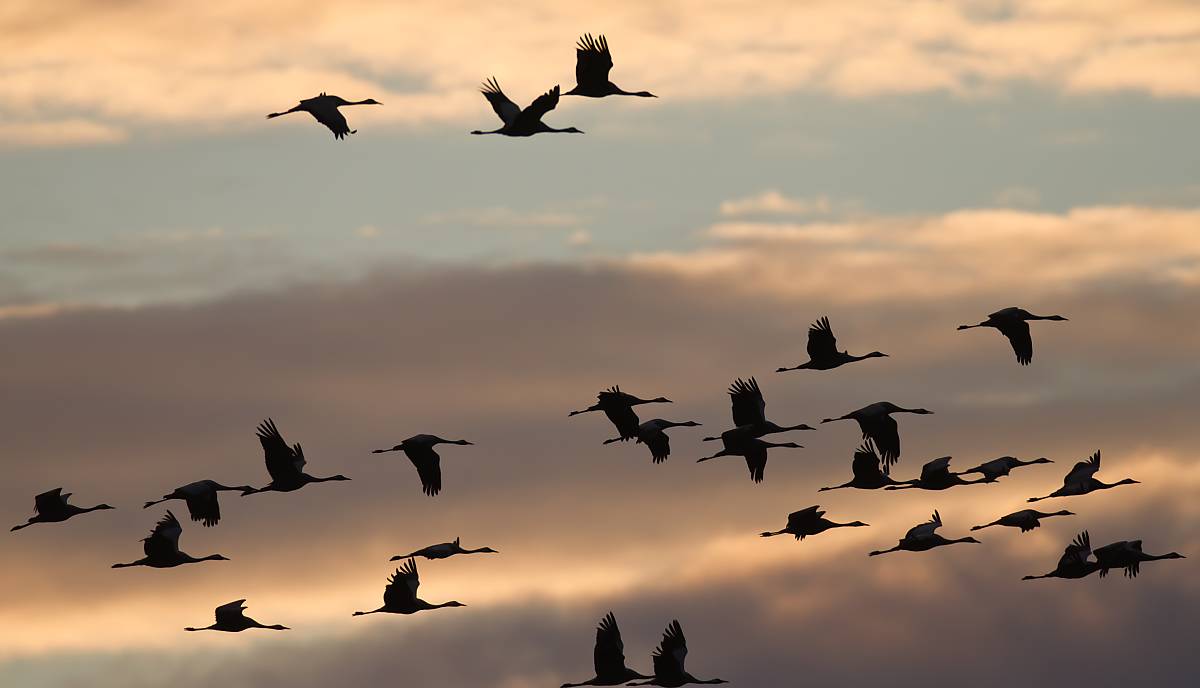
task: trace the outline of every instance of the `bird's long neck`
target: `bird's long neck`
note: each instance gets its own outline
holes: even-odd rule
[[[382,607],[377,609],[368,611],[355,611],[351,616],[358,616],[384,612],[386,610]]]
[[[12,527],[10,531],[17,531],[25,528],[38,522],[31,518],[27,523],[22,524]]]
[[[1184,556],[1176,552],[1171,552],[1161,555],[1141,555],[1141,561],[1154,561],[1166,559],[1175,559],[1184,558]]]
[[[479,135],[498,134],[502,133],[503,127],[498,129],[490,131],[486,131],[476,130],[470,132],[470,134],[475,135]]]
[[[975,540],[969,537],[963,537],[963,538],[948,540],[946,544],[955,544],[960,543],[975,542]]]
[[[184,630],[191,632],[211,630],[216,630],[215,624],[207,627],[196,628],[192,627],[185,627]]]
[[[840,485],[824,487],[818,489],[818,491],[827,491],[839,489],[849,488],[853,486],[853,481]]]
[[[1022,580],[1028,580],[1041,579],[1051,577],[1053,577],[1053,572],[1049,573],[1040,575],[1027,575],[1022,577]]]
[[[348,106],[370,104],[375,104],[371,99],[365,99],[360,101],[344,102],[338,106]]]
[[[143,508],[148,508],[173,498],[174,497],[164,497],[164,498],[157,500],[145,502]]]
[[[785,534],[787,532],[785,528],[777,531],[768,531],[760,533],[760,537],[771,537]]]
[[[460,605],[455,601],[448,601],[443,603],[435,604],[425,603],[425,609],[435,609],[456,606]]]
[[[808,361],[801,364],[791,367],[784,367],[778,368],[776,372],[785,372],[797,370],[810,369],[812,365],[812,361]]]
[[[469,549],[464,549],[460,548],[460,552],[464,554],[489,553],[489,551],[487,548]]]
[[[894,547],[887,550],[877,551],[873,551],[869,553],[869,556],[875,556],[888,553],[894,552],[900,550],[900,546],[898,545]]]
[[[845,523],[841,523],[826,521],[829,525],[828,526],[829,528],[850,527],[858,527],[867,526],[868,524],[858,521],[851,522]]]
[[[701,458],[696,461],[701,462],[706,461],[725,456],[730,456],[731,454],[726,449],[722,449],[722,450],[713,455],[706,457]]]
[[[76,507],[77,511],[74,513],[78,514],[87,513],[108,508],[104,505],[97,505],[90,507],[82,508]]]
[[[120,563],[112,565],[112,568],[119,568],[132,567],[144,565],[150,560],[147,558],[143,558],[133,562],[125,563]]]

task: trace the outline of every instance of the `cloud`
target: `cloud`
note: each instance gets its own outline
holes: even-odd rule
[[[581,218],[574,213],[548,210],[530,211],[521,211],[503,206],[492,206],[481,208],[467,208],[428,214],[421,220],[427,224],[460,224],[481,227],[520,228],[560,228],[576,226],[582,222]]]
[[[761,215],[795,215],[828,214],[831,209],[831,202],[825,195],[817,196],[810,199],[788,197],[776,190],[770,189],[754,196],[724,201],[719,206],[720,215],[728,216]]]
[[[59,147],[110,144],[122,142],[128,138],[127,132],[120,128],[84,119],[75,118],[62,120],[36,120],[20,122],[11,121],[0,123],[0,147]]]

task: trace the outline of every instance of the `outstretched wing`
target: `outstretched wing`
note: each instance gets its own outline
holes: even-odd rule
[[[949,465],[952,457],[942,457],[931,460],[922,466],[921,481],[927,481],[943,479],[949,476]]]
[[[442,479],[440,465],[440,457],[430,445],[416,445],[406,450],[405,454],[417,470],[422,486],[423,492],[428,495],[435,496],[440,492],[442,485]]]
[[[874,442],[868,439],[854,453],[852,465],[853,476],[860,480],[871,480],[878,479],[882,474],[880,467],[880,459],[875,449]]]
[[[37,513],[44,514],[52,513],[61,510],[67,503],[67,498],[61,494],[63,488],[59,487],[35,496],[35,509]]]
[[[666,629],[659,645],[652,655],[654,674],[657,679],[682,679],[687,652],[686,639],[678,620],[673,620]]]
[[[384,605],[388,608],[404,608],[413,606],[416,602],[419,583],[419,576],[414,558],[410,558],[389,577],[384,594]]]
[[[897,423],[890,415],[881,415],[860,421],[863,437],[872,440],[878,449],[883,462],[883,469],[885,474],[890,473],[890,467],[898,460],[900,453],[900,440]]]
[[[491,105],[493,109],[505,125],[509,124],[521,113],[521,109],[503,93],[494,76],[481,85],[481,92]]]
[[[768,450],[766,445],[761,440],[755,439],[750,439],[744,449],[744,457],[753,482],[760,483],[764,480],[765,468],[768,457]]]
[[[662,463],[670,456],[670,446],[669,437],[664,430],[657,430],[647,434],[640,435],[640,439],[650,450],[654,464]]]
[[[788,529],[798,529],[802,526],[810,524],[814,522],[823,516],[825,512],[819,510],[819,505],[815,505],[789,514],[787,523]]]
[[[340,112],[336,105],[329,104],[321,107],[308,110],[313,117],[320,123],[330,129],[336,139],[342,139],[346,136],[355,132],[349,128],[347,120]]]
[[[811,360],[816,361],[833,357],[838,353],[836,338],[831,329],[827,315],[823,316],[810,326],[808,333],[807,351]]]
[[[995,327],[1009,340],[1018,361],[1022,365],[1028,365],[1031,361],[1033,353],[1033,346],[1029,326],[1025,320],[1004,320]]]
[[[610,52],[604,35],[600,35],[596,40],[589,34],[585,34],[577,43],[576,81],[579,86],[585,89],[603,87],[608,83],[610,71],[613,65]]]
[[[931,520],[913,527],[906,534],[905,539],[925,539],[933,536],[935,532],[942,524],[939,513],[935,510]]]
[[[285,442],[272,419],[268,418],[257,427],[257,435],[263,448],[266,466],[267,470],[273,481],[284,482],[296,478],[300,473],[305,463],[300,445],[293,449]]]
[[[1083,531],[1077,535],[1075,539],[1064,549],[1064,552],[1059,561],[1059,568],[1063,568],[1085,564],[1091,554],[1090,536],[1088,531]]]
[[[754,425],[766,422],[765,409],[766,404],[756,379],[752,377],[747,381],[739,378],[728,389],[731,400],[733,422],[735,426]]]
[[[178,540],[182,532],[182,526],[172,512],[168,510],[165,515],[157,524],[149,536],[143,540],[144,552],[148,558],[155,559],[168,558],[173,556],[179,552]]]
[[[637,437],[640,423],[638,416],[631,406],[625,405],[607,405],[603,408],[605,414],[617,430],[622,441]]]
[[[244,603],[246,599],[240,599],[229,603],[218,606],[215,610],[215,618],[218,625],[234,625],[243,618]]]
[[[594,652],[594,666],[596,676],[602,678],[624,679],[626,672],[625,657],[623,653],[624,647],[620,631],[613,613],[609,612],[600,622],[597,628]]]
[[[518,117],[520,121],[523,125],[531,126],[540,121],[544,115],[555,108],[559,102],[560,92],[560,87],[557,85],[542,95],[537,97],[532,103],[521,111]]]
[[[1089,459],[1083,461],[1077,462],[1068,474],[1064,478],[1064,486],[1085,482],[1092,478],[1100,468],[1101,453],[1098,449]]]
[[[200,522],[207,527],[215,526],[220,521],[220,510],[217,491],[213,489],[204,489],[196,491],[192,491],[187,494],[185,501],[192,521]]]

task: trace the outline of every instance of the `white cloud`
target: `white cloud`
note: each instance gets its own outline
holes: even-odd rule
[[[756,195],[722,202],[719,207],[720,213],[725,216],[766,215],[778,214],[783,215],[795,215],[828,214],[831,210],[831,203],[828,197],[821,195],[810,198],[791,198],[774,189],[770,189]]]

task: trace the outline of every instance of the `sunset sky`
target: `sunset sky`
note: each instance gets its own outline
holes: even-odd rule
[[[36,494],[61,485],[82,506],[106,502],[118,508],[5,535],[0,552],[0,685],[43,688],[415,686],[537,688],[590,678],[595,623],[611,609],[620,621],[629,666],[645,673],[664,626],[678,617],[689,639],[691,673],[743,686],[1196,685],[1200,591],[1200,465],[1195,458],[1200,339],[1200,7],[1186,0],[886,2],[397,2],[10,0],[0,5],[0,441],[2,525],[24,523]],[[904,449],[894,477],[914,478],[925,461],[949,454],[960,471],[999,455],[1052,458],[995,483],[937,492],[815,491],[847,480],[860,433],[851,422],[773,438],[805,445],[771,454],[764,484],[753,485],[740,458],[694,463],[717,448],[699,440],[730,425],[727,385],[753,375],[761,383],[773,421],[814,424],[879,400],[935,410],[934,416],[898,416]],[[466,135],[499,124],[477,85],[491,75],[520,106],[556,84],[574,85],[574,40],[585,31],[608,36],[616,84],[660,98],[564,99],[544,120],[588,133],[515,139]],[[1133,477],[1142,484],[1039,505],[1077,512],[1026,534],[1005,527],[975,532],[983,544],[870,558],[938,509],[951,539],[1055,489],[1073,463],[1101,449],[1104,481]],[[261,486],[268,481],[254,427],[268,416],[307,453],[310,473],[352,477],[286,494],[222,495],[223,521],[213,529],[191,522],[181,501],[143,510],[140,505],[195,479]],[[672,458],[655,466],[643,445],[600,445],[614,433],[601,414],[567,417],[614,383],[634,395],[674,399],[640,414],[704,425],[672,431]],[[378,607],[393,555],[455,538],[502,553],[419,563],[425,600],[462,600],[466,608],[352,619],[351,611]],[[1145,565],[1139,578],[1020,581],[1053,568],[1066,543],[1085,528],[1096,546],[1130,538],[1189,558]],[[141,542],[168,506],[183,519],[182,550],[231,558],[172,570],[108,568],[141,557]],[[1071,320],[1033,325],[1034,361],[1022,368],[996,331],[954,329],[1012,304]],[[404,456],[369,452],[423,432],[475,442],[442,450],[444,491],[428,498]],[[825,314],[849,352],[891,355],[831,371],[771,372],[803,361],[807,325]],[[306,114],[263,119],[319,92],[385,103],[343,110],[357,134],[339,142]],[[192,634],[219,605],[241,597],[253,617],[294,631]],[[814,503],[833,520],[870,523],[805,539],[757,537]]]

